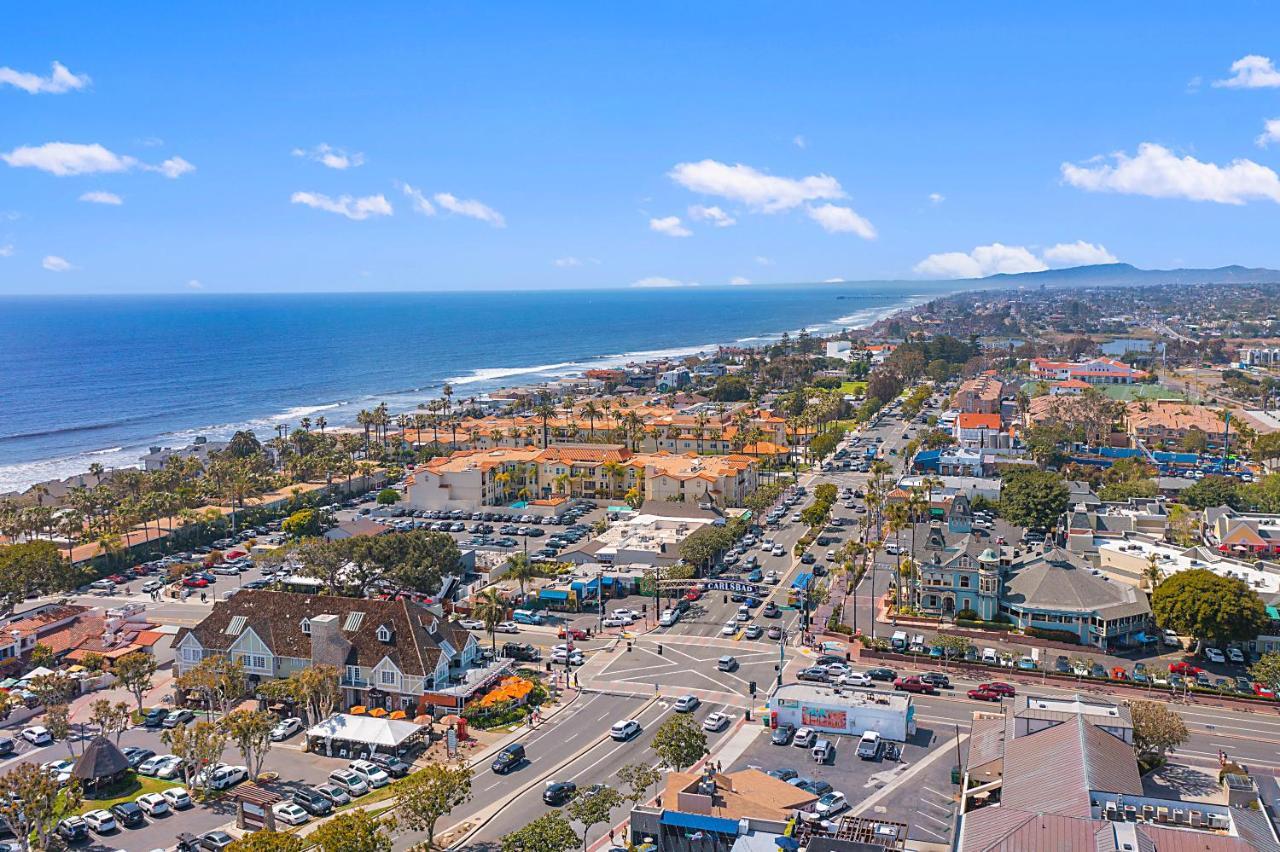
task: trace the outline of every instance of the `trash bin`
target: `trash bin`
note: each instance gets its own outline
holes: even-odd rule
[[[958,766],[954,766],[951,771],[951,783],[954,785],[960,785],[962,782],[962,769]]]

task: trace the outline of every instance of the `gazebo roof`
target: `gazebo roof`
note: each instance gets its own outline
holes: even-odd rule
[[[129,761],[119,748],[106,738],[99,734],[89,743],[73,768],[71,775],[83,781],[92,781],[113,776],[130,768]]]

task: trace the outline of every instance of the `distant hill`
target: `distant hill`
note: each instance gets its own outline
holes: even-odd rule
[[[1014,274],[998,274],[979,279],[966,279],[975,283],[1033,287],[1048,286],[1068,286],[1079,287],[1102,286],[1233,283],[1280,283],[1280,271],[1266,268],[1250,268],[1234,265],[1211,269],[1197,269],[1145,270],[1126,263],[1114,263]]]

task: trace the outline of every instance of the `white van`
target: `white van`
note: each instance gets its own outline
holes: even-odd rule
[[[811,749],[811,755],[816,764],[825,764],[831,762],[835,754],[835,747],[832,741],[825,739],[818,739]]]
[[[982,650],[982,662],[987,664],[998,665],[999,663],[999,657],[995,649],[989,647]]]
[[[666,609],[661,614],[659,620],[659,626],[668,627],[675,625],[679,619],[679,612],[673,609]]]

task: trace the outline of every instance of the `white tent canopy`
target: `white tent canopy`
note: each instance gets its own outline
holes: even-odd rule
[[[423,726],[409,721],[339,713],[307,730],[307,736],[367,744],[380,748],[395,748],[416,734]]]

